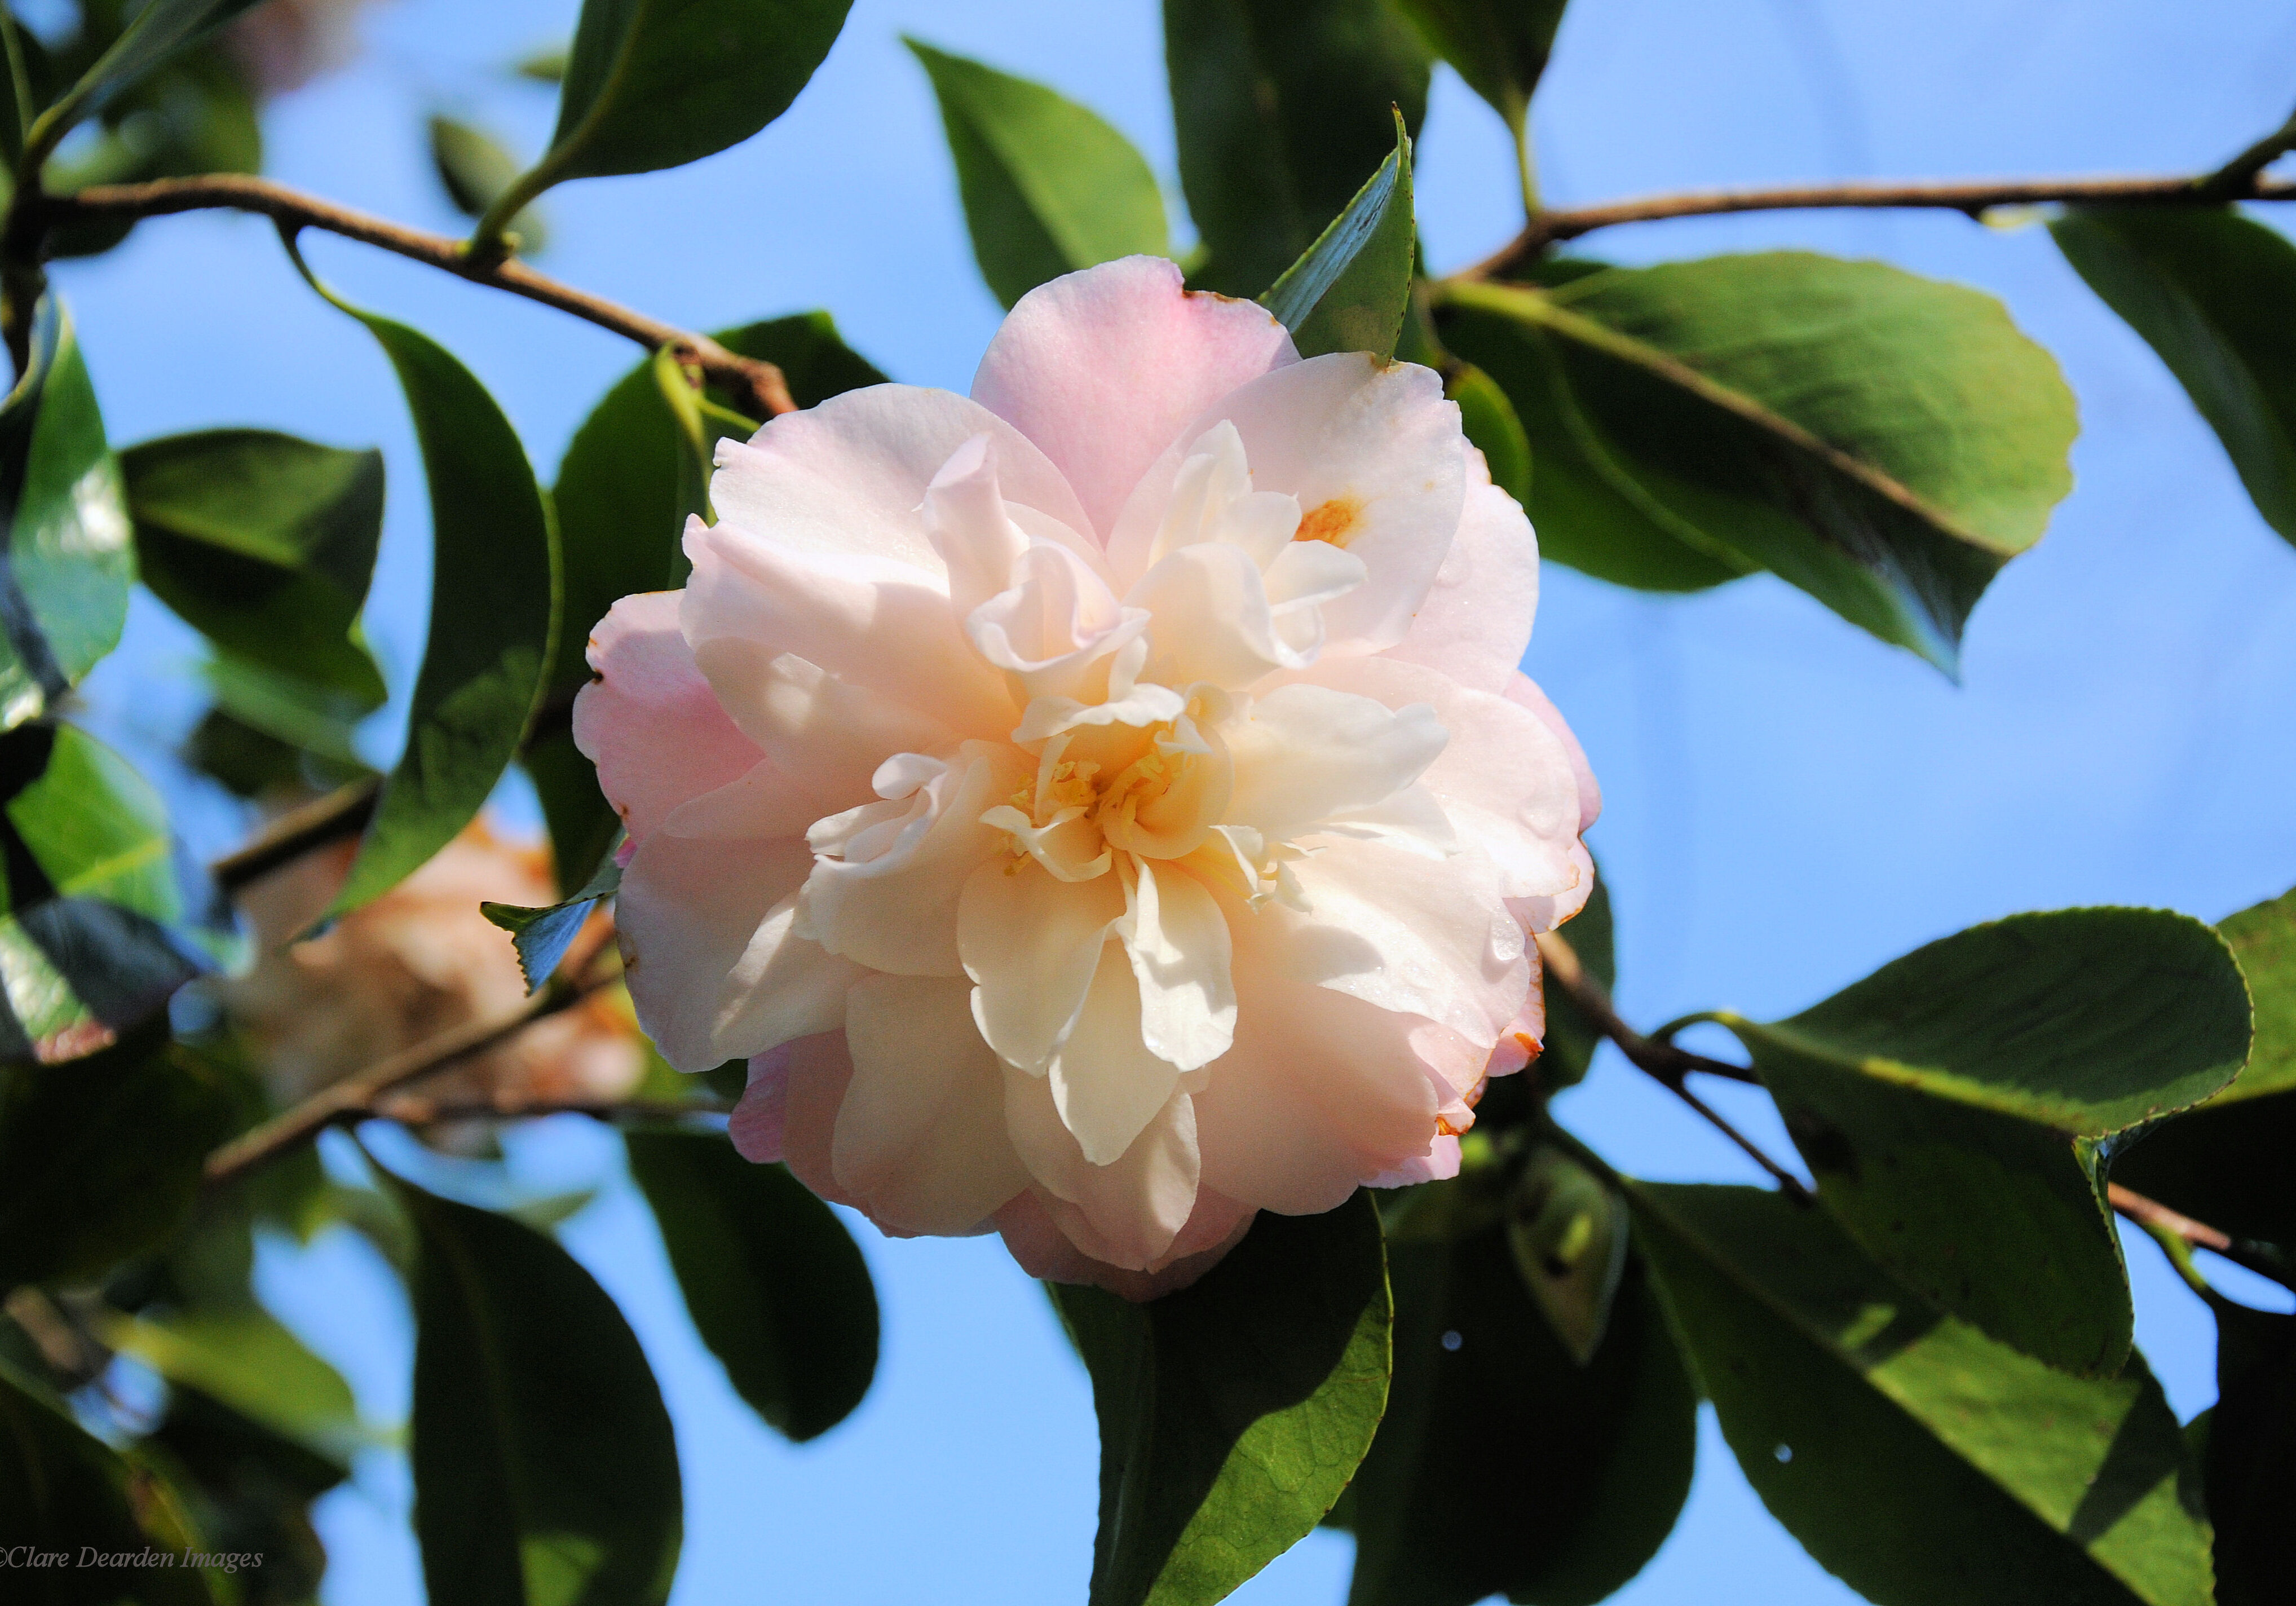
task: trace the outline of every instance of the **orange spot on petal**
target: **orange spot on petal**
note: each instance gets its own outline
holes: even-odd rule
[[[1341,496],[1324,502],[1303,514],[1294,536],[1295,540],[1321,540],[1343,548],[1358,522],[1364,505],[1362,499],[1350,496]]]

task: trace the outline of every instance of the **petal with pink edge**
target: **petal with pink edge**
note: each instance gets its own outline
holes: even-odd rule
[[[1382,655],[1428,667],[1473,690],[1503,693],[1529,645],[1538,597],[1538,546],[1529,520],[1511,497],[1490,484],[1480,452],[1470,452],[1469,482],[1459,527],[1432,586],[1403,640]]]
[[[1063,1233],[1089,1257],[1125,1270],[1152,1270],[1167,1258],[1195,1206],[1199,1172],[1196,1127],[1190,1094],[1176,1090],[1119,1158],[1108,1166],[1091,1165],[1062,1120],[1046,1081],[1005,1067],[1005,1120],[1015,1149],[1043,1191],[1046,1207]]]
[[[678,627],[681,593],[651,593],[622,598],[592,632],[587,660],[598,678],[578,693],[572,725],[577,747],[597,766],[601,787],[618,810],[633,841],[650,834],[671,809],[742,776],[764,756],[724,712]]]
[[[1037,287],[1015,304],[982,359],[972,387],[974,398],[1034,441],[1076,489],[1092,529],[1104,539],[1136,482],[1190,422],[1247,381],[1298,360],[1289,333],[1257,304],[1185,290],[1180,269],[1167,260],[1135,256],[1066,275]]]

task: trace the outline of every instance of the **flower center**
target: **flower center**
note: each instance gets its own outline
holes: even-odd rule
[[[1185,715],[1142,728],[1104,725],[1061,733],[1046,741],[1034,779],[982,817],[984,823],[1009,833],[1014,863],[1032,857],[1062,880],[1089,880],[1110,870],[1115,851],[1158,858],[1179,858],[1201,846],[1221,818],[1232,791],[1232,775],[1224,744],[1204,735],[1192,718]]]

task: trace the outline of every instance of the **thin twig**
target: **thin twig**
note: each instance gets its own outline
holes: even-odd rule
[[[224,1183],[310,1139],[327,1126],[373,1113],[377,1100],[393,1089],[495,1046],[535,1022],[560,1012],[619,979],[615,969],[590,970],[596,951],[563,971],[510,1015],[467,1024],[439,1035],[324,1088],[293,1107],[209,1153],[204,1167],[205,1182],[211,1186]]]
[[[711,377],[742,387],[771,415],[797,410],[781,370],[775,365],[736,354],[709,337],[681,329],[541,274],[514,258],[490,262],[469,253],[461,241],[414,229],[252,176],[217,174],[134,184],[89,186],[69,197],[45,198],[40,204],[39,223],[47,227],[82,218],[144,217],[207,209],[231,209],[262,214],[288,227],[310,227],[341,235],[571,314],[653,349],[668,345],[683,348]]]
[[[2235,1238],[2216,1227],[2196,1220],[2120,1184],[2108,1184],[2108,1200],[2114,1210],[2157,1237],[2166,1234],[2193,1247],[2205,1249],[2242,1267],[2286,1287],[2296,1288],[2296,1271],[2283,1257],[2262,1245]]]
[[[210,873],[223,893],[229,897],[266,875],[327,844],[358,833],[373,816],[380,788],[379,779],[368,778],[349,784],[275,818],[253,840],[210,864]]]
[[[1768,210],[1857,209],[1948,209],[1976,217],[1994,207],[2067,202],[2091,205],[2221,205],[2237,200],[2274,201],[2296,198],[2296,182],[2262,179],[2252,170],[2234,180],[2237,161],[2221,173],[2191,176],[2112,176],[1931,182],[1863,182],[1695,192],[1644,197],[1597,206],[1542,212],[1500,250],[1452,276],[1459,281],[1504,277],[1531,261],[1551,246],[1602,229],[1632,223]]]
[[[1686,1086],[1685,1077],[1692,1070],[1721,1075],[1743,1082],[1755,1079],[1745,1069],[1692,1053],[1644,1037],[1620,1020],[1602,984],[1587,972],[1573,947],[1558,932],[1539,933],[1537,941],[1546,977],[1562,990],[1629,1061],[1658,1081],[1749,1156],[1777,1183],[1782,1192],[1802,1204],[1812,1200],[1808,1188]]]
[[[734,1105],[718,1099],[562,1099],[500,1102],[476,1101],[442,1102],[417,1093],[390,1095],[375,1102],[364,1113],[412,1126],[461,1119],[525,1119],[561,1114],[582,1114],[610,1123],[616,1120],[666,1120],[693,1117],[724,1117],[731,1115]]]

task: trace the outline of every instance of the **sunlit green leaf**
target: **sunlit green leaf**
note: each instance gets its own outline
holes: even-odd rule
[[[253,4],[256,0],[149,0],[128,17],[113,41],[64,96],[43,113],[33,127],[33,143],[53,148],[53,138],[110,100],[159,63]]]
[[[185,1057],[171,1054],[163,1024],[131,1032],[110,1049],[57,1066],[20,1061],[0,1068],[0,1286],[86,1280],[165,1237],[179,1225],[194,1202],[204,1154],[226,1135],[234,1109],[230,1095],[208,1071]]]
[[[652,1209],[695,1328],[723,1364],[735,1390],[773,1427],[795,1441],[815,1438],[845,1419],[867,1392],[878,1356],[878,1307],[861,1251],[832,1211],[780,1165],[754,1165],[738,1156],[723,1135],[633,1131],[627,1137],[631,1171]]]
[[[1210,259],[1191,277],[1200,287],[1252,297],[1267,289],[1316,239],[1394,148],[1393,115],[1398,109],[1414,138],[1426,106],[1430,59],[1424,42],[1383,0],[1164,0],[1165,45],[1184,190]]]
[[[2228,209],[2179,208],[2075,209],[2049,225],[2059,249],[2090,287],[2153,348],[2216,432],[2260,513],[2281,536],[2296,544],[2296,246],[2276,230]]]
[[[403,1185],[397,1192],[415,1221],[422,1248],[412,1291],[417,1327],[411,1451],[425,1584],[431,1606],[656,1606],[668,1597],[682,1536],[681,1482],[670,1422],[643,1352],[615,1304],[557,1243],[525,1225]]]
[[[1775,1516],[1827,1568],[1880,1606],[2210,1606],[2210,1536],[2195,1473],[2175,1419],[2137,1355],[2111,1376],[2086,1381],[2049,1368],[1932,1309],[1866,1259],[1824,1214],[1755,1189],[1635,1184],[1636,1227],[1683,1346],[1747,1477]]]
[[[1396,145],[1346,207],[1310,247],[1260,298],[1264,304],[1290,330],[1303,357],[1341,351],[1366,351],[1382,361],[1391,356],[1410,298],[1416,236],[1412,193],[1412,145],[1398,112],[1395,119]]]
[[[1778,251],[1588,274],[1551,289],[1472,283],[1447,288],[1438,322],[1445,344],[1493,373],[1514,400],[1537,453],[1561,434],[1610,494],[1603,509],[1628,541],[1620,578],[1650,568],[1670,578],[1648,537],[1661,532],[1706,564],[1675,563],[1674,589],[1726,568],[1767,567],[1866,630],[1954,673],[1967,615],[2001,566],[2035,542],[2071,481],[2065,455],[2076,429],[2073,400],[2051,357],[2016,330],[1993,298],[1877,264]]]
[[[1833,1213],[1870,1255],[1933,1301],[2030,1355],[2085,1375],[2112,1375],[2128,1352],[2132,1316],[2117,1237],[2103,1197],[2104,1150],[2112,1135],[2199,1102],[2229,1081],[2245,1059],[2250,1040],[2248,996],[2230,952],[2209,927],[2159,910],[2090,909],[2013,916],[1929,944],[1793,1018],[1767,1025],[1718,1015],[1744,1042]]]
[[[347,1468],[353,1453],[379,1442],[379,1435],[361,1422],[350,1388],[335,1370],[259,1307],[249,1305],[227,1310],[188,1312],[156,1320],[116,1312],[105,1314],[98,1328],[105,1344],[142,1362],[172,1383],[198,1389],[255,1422]]]
[[[1195,1285],[1139,1307],[1097,1290],[1062,1285],[1053,1291],[1064,1321],[1091,1372],[1102,1443],[1100,1520],[1090,1594],[1091,1606],[1206,1606],[1223,1598],[1314,1528],[1339,1497],[1369,1446],[1387,1400],[1391,1315],[1377,1216],[1365,1194],[1322,1217],[1289,1217],[1263,1213],[1242,1242]]]
[[[931,78],[957,173],[976,258],[993,292],[1008,308],[1031,288],[1062,274],[1133,254],[1168,256],[1170,248],[1160,193],[1146,161],[1123,135],[1094,112],[1045,86],[908,38],[905,41]]]
[[[386,692],[379,672],[357,635],[357,621],[371,581],[384,504],[384,470],[381,452],[340,450],[269,430],[233,428],[172,437],[132,447],[119,454],[142,579],[174,610],[218,645],[250,663],[340,692],[365,711],[381,704]]]
[[[1480,368],[1465,362],[1454,362],[1446,376],[1445,395],[1460,406],[1462,426],[1471,443],[1483,453],[1493,483],[1527,508],[1530,504],[1534,460],[1525,430],[1505,390]]]

